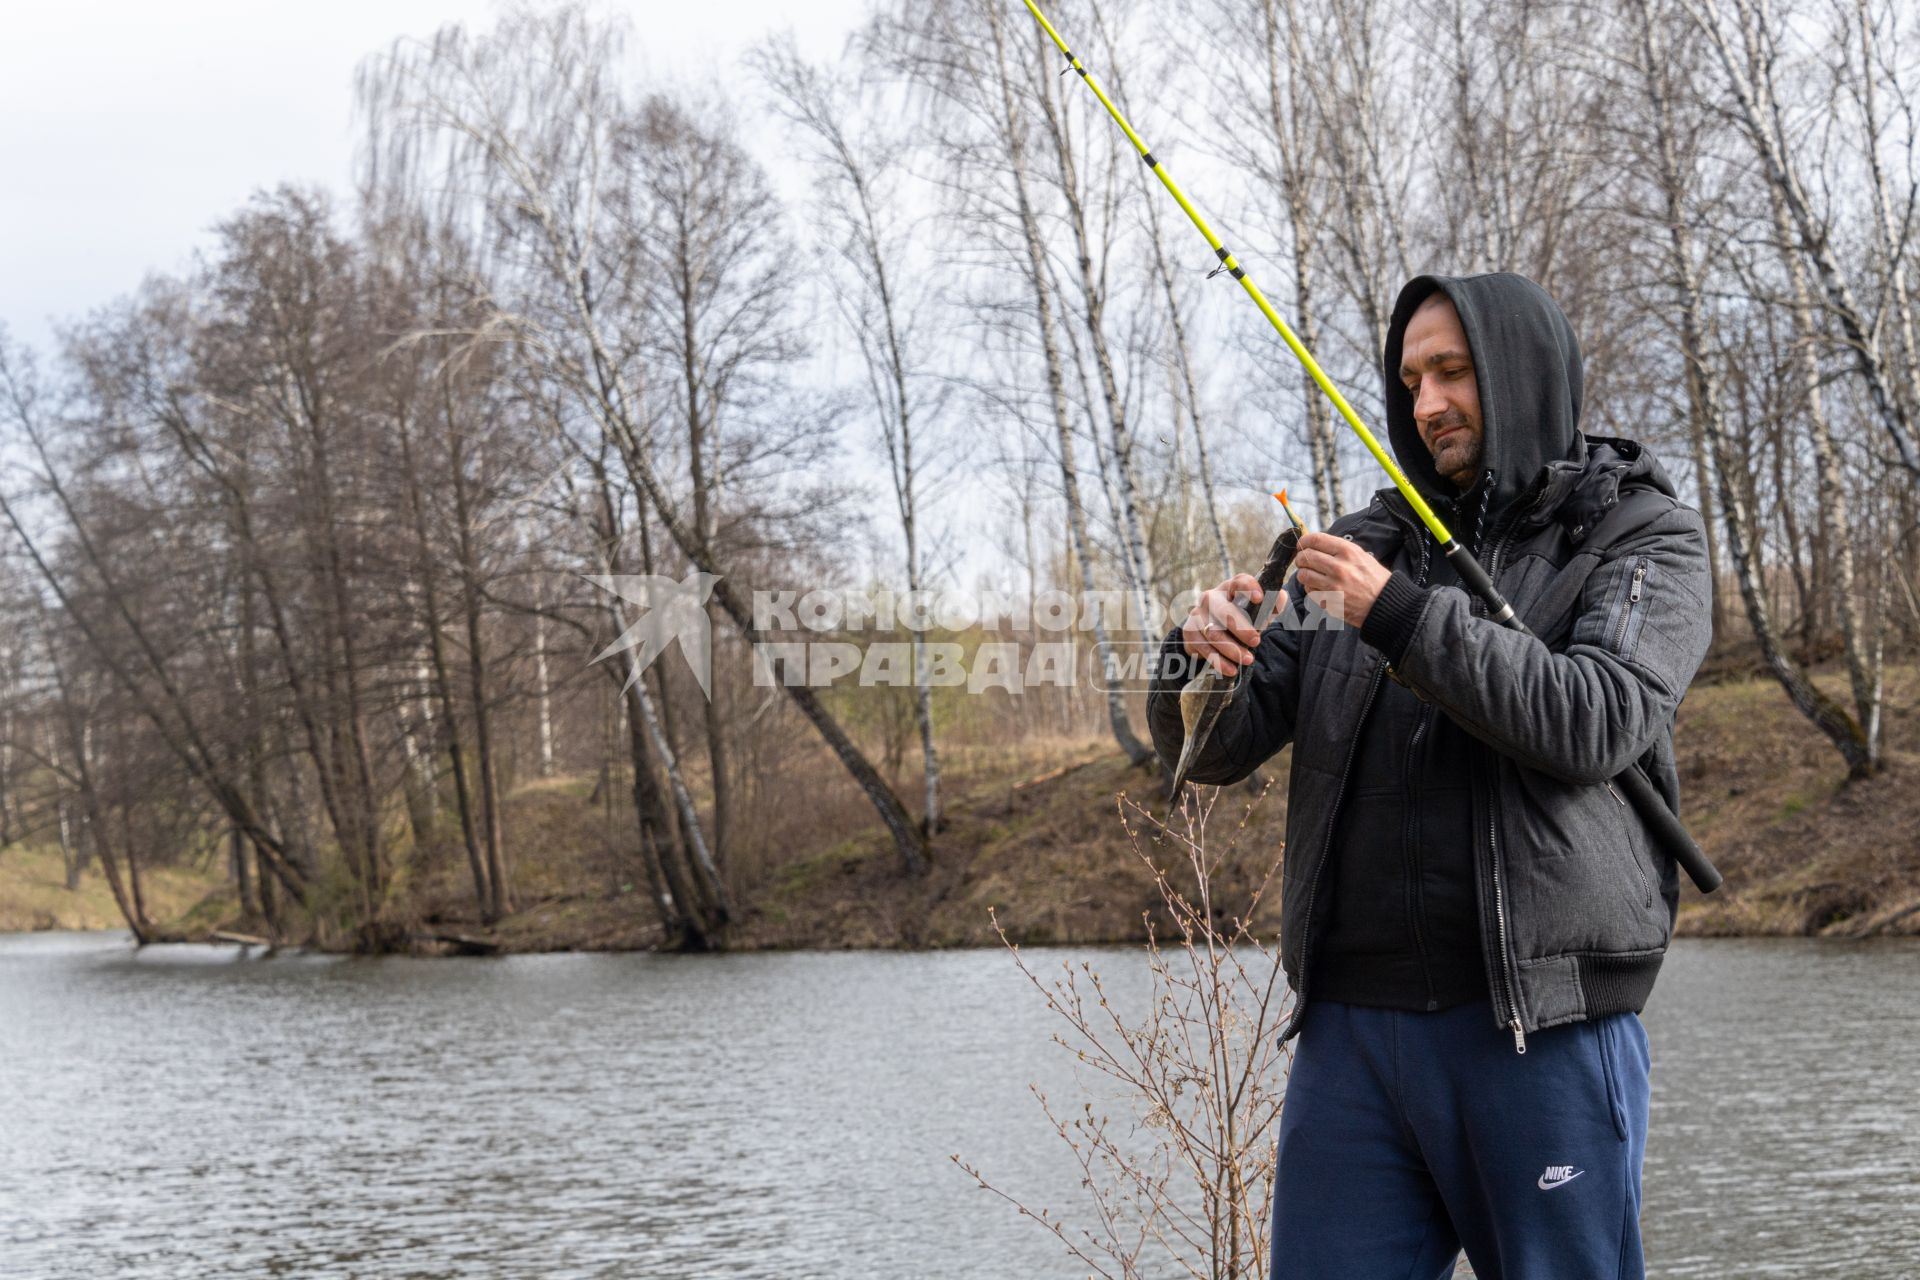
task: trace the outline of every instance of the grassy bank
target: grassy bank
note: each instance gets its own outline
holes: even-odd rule
[[[1726,876],[1725,887],[1708,897],[1686,892],[1679,924],[1680,932],[1704,936],[1920,934],[1920,695],[1920,672],[1910,666],[1888,671],[1885,716],[1886,771],[1871,779],[1849,784],[1837,753],[1805,724],[1774,680],[1749,677],[1693,689],[1682,707],[1675,731],[1685,816],[1697,838]],[[1845,701],[1845,677],[1832,671],[1818,677],[1823,688]]]
[[[1743,672],[1694,687],[1683,705],[1675,732],[1686,821],[1727,878],[1719,892],[1703,897],[1684,881],[1679,932],[1700,936],[1920,933],[1920,681],[1912,667],[1888,673],[1885,774],[1849,785],[1839,755],[1807,726],[1772,679]],[[881,841],[856,839],[796,863],[755,893],[737,941],[748,946],[976,945],[993,940],[989,907],[1017,940],[1064,943],[1135,940],[1155,896],[1139,847],[1166,858],[1178,850],[1147,835],[1130,843],[1114,808],[1122,792],[1166,815],[1151,778],[1092,743],[1069,770],[974,788],[953,803],[953,823],[939,838],[934,873],[923,883],[902,883]],[[1283,756],[1268,772],[1273,787],[1214,792],[1209,839],[1231,841],[1227,901],[1234,910],[1279,846],[1285,815]],[[1840,695],[1844,678],[1829,672],[1820,682]],[[1270,921],[1278,900],[1269,900],[1257,918]]]
[[[83,871],[75,888],[67,889],[64,863],[57,846],[29,843],[12,845],[0,851],[0,932],[61,929],[88,930],[125,927],[107,882],[94,865]],[[159,920],[179,920],[198,904],[221,892],[221,876],[214,870],[189,866],[154,870],[142,877],[142,888],[150,915]]]
[[[1155,776],[1129,768],[1105,741],[1056,740],[952,753],[945,825],[934,839],[931,875],[905,881],[882,834],[862,824],[839,838],[819,823],[782,864],[742,878],[731,945],[743,948],[947,947],[995,944],[993,917],[1019,942],[1075,944],[1137,940],[1157,899],[1146,857],[1166,863],[1180,856],[1179,842],[1155,826],[1166,814]],[[1888,771],[1869,781],[1847,784],[1837,753],[1813,735],[1772,680],[1740,672],[1694,687],[1680,713],[1676,737],[1688,823],[1727,877],[1725,888],[1708,898],[1684,887],[1679,930],[1694,935],[1920,934],[1920,676],[1906,667],[1888,677]],[[630,849],[631,813],[591,800],[591,779],[561,779],[521,788],[511,796],[507,826],[517,850],[539,850],[514,868],[520,910],[491,928],[477,922],[453,831],[401,856],[390,915],[421,950],[622,950],[658,945],[659,938]],[[1285,813],[1284,756],[1256,783],[1208,795],[1207,841],[1222,858],[1217,897],[1221,911],[1244,912],[1279,851]],[[114,927],[120,920],[97,870],[66,891],[57,852],[16,845],[0,852],[0,929]],[[217,928],[254,933],[215,866],[148,873],[150,914],[188,937]],[[1277,917],[1277,881],[1255,918],[1270,926]]]

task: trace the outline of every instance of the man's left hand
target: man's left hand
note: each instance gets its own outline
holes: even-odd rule
[[[1301,538],[1294,568],[1303,587],[1319,606],[1348,626],[1361,627],[1390,576],[1390,570],[1357,544],[1324,532],[1309,532]]]

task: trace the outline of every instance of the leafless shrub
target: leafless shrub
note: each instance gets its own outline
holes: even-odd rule
[[[1230,909],[1220,885],[1247,817],[1221,847],[1208,845],[1207,821],[1218,798],[1163,821],[1122,794],[1117,803],[1134,852],[1151,868],[1161,910],[1146,912],[1149,998],[1143,1010],[1115,995],[1091,961],[1064,962],[1059,978],[1042,977],[995,919],[995,927],[1022,973],[1066,1027],[1052,1038],[1111,1087],[1105,1099],[1086,1098],[1075,1108],[1034,1088],[1049,1123],[1072,1151],[1090,1198],[1092,1222],[1082,1224],[1029,1204],[956,1154],[953,1160],[977,1182],[1053,1235],[1073,1257],[1103,1277],[1175,1274],[1219,1280],[1267,1275],[1274,1154],[1290,1051],[1277,1040],[1291,1001],[1275,945],[1257,935],[1251,920],[1280,863],[1277,849],[1237,911]],[[1124,1110],[1118,1118],[1101,1109],[1109,1100]]]

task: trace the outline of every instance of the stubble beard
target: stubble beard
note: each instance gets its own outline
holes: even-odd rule
[[[1435,433],[1455,427],[1466,428],[1461,432],[1457,432],[1432,451],[1436,471],[1463,491],[1471,487],[1478,476],[1482,465],[1484,436],[1474,430],[1463,414],[1450,414],[1433,425]]]

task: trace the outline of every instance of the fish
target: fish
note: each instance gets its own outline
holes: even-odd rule
[[[1241,667],[1234,677],[1222,677],[1209,665],[1185,684],[1178,697],[1184,732],[1183,746],[1173,774],[1170,795],[1177,796],[1190,766],[1210,737],[1222,714],[1251,678],[1251,664]],[[1287,502],[1285,489],[1273,495],[1281,504],[1291,523],[1276,539],[1257,578],[1262,590],[1261,602],[1252,620],[1255,632],[1263,632],[1272,617],[1297,552],[1304,527]],[[1235,601],[1244,608],[1245,599]]]

